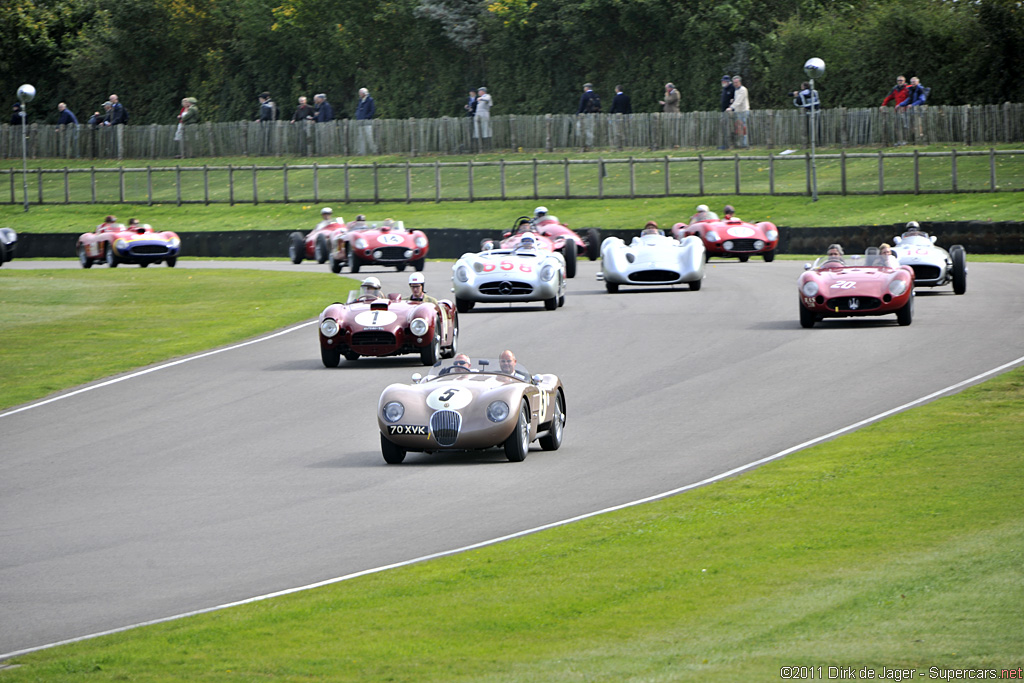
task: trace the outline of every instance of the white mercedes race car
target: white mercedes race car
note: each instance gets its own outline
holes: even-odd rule
[[[513,249],[496,249],[464,254],[453,266],[453,289],[457,310],[461,313],[468,312],[476,303],[505,302],[527,302],[542,301],[546,310],[554,310],[564,304],[566,284],[566,266],[563,254],[521,245]]]
[[[910,266],[915,273],[915,287],[931,287],[942,286],[952,282],[954,293],[960,296],[966,292],[966,283],[967,269],[965,248],[960,245],[953,245],[948,252],[935,244],[937,238],[921,230],[917,222],[910,222],[902,236],[895,236],[894,241],[895,245],[892,250],[901,265]]]
[[[609,293],[616,293],[621,285],[655,286],[687,283],[690,289],[695,291],[701,288],[706,259],[705,246],[699,237],[692,235],[679,240],[664,235],[658,230],[645,229],[641,235],[633,238],[629,245],[617,237],[607,237],[601,245],[601,259],[602,269],[597,278],[603,280]]]

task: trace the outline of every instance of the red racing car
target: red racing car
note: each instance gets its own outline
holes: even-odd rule
[[[681,240],[688,235],[696,235],[704,242],[707,257],[738,258],[740,262],[745,262],[753,255],[761,254],[767,263],[774,260],[779,234],[776,226],[769,222],[748,223],[732,216],[721,219],[709,212],[703,220],[693,220],[689,223],[676,223],[672,228],[672,233],[675,238]]]
[[[578,256],[585,256],[593,261],[599,259],[601,244],[600,232],[595,228],[585,229],[586,240],[565,225],[555,216],[548,214],[545,206],[535,208],[535,217],[521,216],[516,219],[512,229],[503,233],[498,248],[505,249],[516,249],[523,235],[529,233],[533,235],[538,249],[562,253],[566,263],[566,277],[575,278]],[[482,245],[483,251],[495,248],[493,240],[485,240]]]
[[[290,234],[288,251],[289,259],[296,264],[300,264],[303,259],[315,260],[322,265],[330,259],[333,250],[331,245],[340,241],[347,229],[342,218],[335,219],[330,208],[326,207],[320,211],[322,220],[314,229],[305,236],[297,231]],[[336,268],[332,258],[331,267],[334,272],[340,272],[340,264]]]
[[[403,300],[399,294],[390,294],[385,298],[380,295],[380,281],[375,276],[364,279],[358,298],[353,291],[351,300],[348,304],[335,303],[327,307],[319,316],[318,335],[322,361],[325,367],[338,367],[341,357],[352,362],[362,356],[382,357],[418,353],[424,365],[431,366],[440,359],[453,357],[457,354],[458,336],[458,315],[452,301],[420,302]]]
[[[353,273],[358,273],[364,265],[394,266],[399,273],[411,264],[416,271],[423,270],[429,246],[428,238],[421,230],[409,231],[404,226],[404,222],[390,219],[379,222],[367,222],[364,216],[360,215],[346,226],[346,232],[333,242],[330,255],[333,270],[335,263],[348,263]],[[341,271],[339,265],[335,272]]]
[[[98,226],[94,232],[81,234],[77,239],[76,250],[82,268],[91,268],[94,262],[103,260],[111,269],[122,263],[132,263],[144,268],[151,264],[166,263],[168,267],[174,267],[180,250],[180,240],[177,234],[171,231],[154,231],[149,224],[143,224],[134,219],[126,226],[120,223],[112,216],[108,216],[106,221]]]
[[[798,280],[799,316],[802,328],[812,328],[819,320],[832,317],[877,316],[895,313],[899,326],[911,325],[914,308],[914,271],[908,266],[900,266],[893,257],[881,257],[875,248],[870,248],[867,254],[846,256],[835,253],[818,258],[814,263],[805,265],[805,271]]]

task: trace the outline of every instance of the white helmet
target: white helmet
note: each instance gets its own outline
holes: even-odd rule
[[[906,229],[909,230],[919,230],[920,226],[918,222],[916,221],[911,221],[906,224]]]
[[[410,275],[408,281],[408,285],[418,284],[422,285],[425,284],[425,279],[424,275],[420,272],[415,272]]]
[[[361,296],[379,296],[381,288],[380,280],[376,277],[370,276],[363,280],[361,284]]]
[[[332,215],[333,213],[332,209],[329,207],[325,207],[320,210],[321,215]]]
[[[539,217],[544,215],[548,213],[547,207],[543,206],[538,206],[534,211],[534,216]]]
[[[534,235],[527,233],[521,238],[520,243],[520,247],[525,248],[535,248],[536,245]]]
[[[711,209],[709,209],[708,205],[706,205],[702,204],[697,206],[696,211],[699,212],[707,212]]]

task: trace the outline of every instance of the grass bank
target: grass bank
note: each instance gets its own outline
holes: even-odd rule
[[[232,343],[319,315],[324,301],[344,300],[353,281],[330,274],[296,274],[260,271],[244,272],[125,267],[114,270],[103,268],[86,271],[0,271],[0,397],[0,409],[37,399],[60,390],[148,364]]]
[[[872,668],[880,678],[895,669],[911,669],[927,680],[930,669],[1017,669],[1024,644],[1019,605],[1024,604],[1024,449],[1024,370],[1019,370],[707,488],[475,551],[282,598],[109,636],[17,658],[20,667],[0,672],[0,681],[253,681],[558,681],[779,680],[782,667],[830,667]]]

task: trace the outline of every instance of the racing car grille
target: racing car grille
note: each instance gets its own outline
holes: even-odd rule
[[[630,274],[628,279],[632,282],[673,282],[679,279],[679,274],[673,271],[661,270],[647,270],[643,271],[638,271]]]
[[[758,251],[754,244],[755,240],[751,238],[749,239],[745,238],[743,239],[729,238],[728,241],[732,241],[733,245],[731,252],[754,252]]]
[[[138,255],[158,255],[167,254],[168,252],[166,245],[156,244],[146,244],[142,245],[134,245],[129,248],[130,253]]]
[[[351,346],[355,347],[362,346],[394,346],[396,342],[395,334],[384,331],[361,331],[353,334],[352,339]]]
[[[941,270],[939,267],[931,265],[911,265],[915,275],[915,279],[920,280],[938,280],[941,276]]]
[[[830,310],[848,311],[853,312],[877,309],[881,304],[880,299],[872,297],[841,297],[829,299],[826,304]]]
[[[375,254],[378,250],[382,254],[378,261],[398,261],[400,262],[408,260],[405,254],[407,247],[401,246],[389,246],[387,247],[379,247],[373,250]]]
[[[430,420],[430,429],[436,442],[441,446],[452,446],[457,440],[461,425],[461,415],[457,412],[450,410],[439,410],[433,414]]]
[[[527,295],[533,293],[533,287],[529,283],[514,281],[504,281],[500,282],[491,282],[480,284],[480,291],[482,294],[495,295]]]

